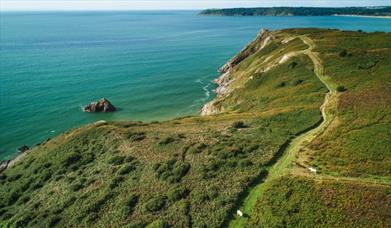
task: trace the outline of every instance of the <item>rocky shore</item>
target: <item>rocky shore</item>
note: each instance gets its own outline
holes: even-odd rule
[[[7,160],[1,161],[0,164],[0,173],[1,173],[9,167],[10,167],[18,161],[28,153],[31,151],[31,150],[32,149],[25,145],[22,146],[18,148],[18,154],[15,158]]]

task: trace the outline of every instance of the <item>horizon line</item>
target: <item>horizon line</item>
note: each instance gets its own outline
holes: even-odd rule
[[[189,8],[179,9],[171,8],[173,9],[168,8],[158,9],[63,9],[65,10],[59,9],[41,9],[43,10],[37,9],[1,9],[0,7],[0,12],[91,12],[98,11],[105,12],[103,11],[110,12],[114,12],[119,11],[117,12],[136,11],[193,11],[213,9],[228,9],[251,8],[362,8],[385,7],[389,7],[391,6],[379,5],[375,6],[371,5],[372,6],[337,6],[333,7],[317,6],[276,6],[264,7],[260,6],[254,7],[239,7],[213,8],[215,7],[209,8]]]

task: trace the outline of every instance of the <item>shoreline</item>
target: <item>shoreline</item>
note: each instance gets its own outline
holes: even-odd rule
[[[363,15],[340,15],[336,14],[331,16],[346,17],[356,17],[371,18],[378,18],[387,19],[391,19],[391,16],[379,16]]]

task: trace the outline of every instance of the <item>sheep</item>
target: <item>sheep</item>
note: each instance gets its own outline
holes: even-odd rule
[[[317,173],[317,170],[314,168],[310,167],[308,168],[311,173]]]

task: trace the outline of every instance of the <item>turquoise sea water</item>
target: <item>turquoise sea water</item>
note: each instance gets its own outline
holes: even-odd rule
[[[295,27],[315,27],[373,31],[391,31],[391,20],[353,17],[214,17],[198,16],[196,11],[152,11],[150,12],[79,12],[1,13],[0,30],[0,159],[8,159],[15,155],[17,147],[25,144],[30,146],[71,128],[102,119],[109,120],[159,120],[197,114],[204,103],[213,98],[213,84],[209,82],[218,76],[217,69],[255,37],[261,28],[277,29]],[[119,108],[118,112],[106,114],[90,114],[81,112],[81,106],[102,97],[106,97]]]

